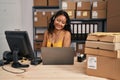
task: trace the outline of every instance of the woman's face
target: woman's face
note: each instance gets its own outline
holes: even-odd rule
[[[63,29],[66,24],[66,17],[63,15],[59,15],[61,16],[56,17],[54,23],[55,29],[59,30]]]

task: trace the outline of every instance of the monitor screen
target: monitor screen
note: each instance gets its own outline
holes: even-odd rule
[[[11,66],[15,67],[24,67],[22,66],[21,65],[20,63],[20,66],[19,65],[18,61],[18,57],[25,57],[32,60],[36,58],[34,52],[33,52],[31,44],[29,38],[27,31],[5,31],[6,38],[10,49],[13,55],[13,65]]]

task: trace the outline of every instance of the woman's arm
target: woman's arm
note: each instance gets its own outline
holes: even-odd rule
[[[63,45],[63,47],[70,47],[71,43],[71,35],[69,31],[66,31],[64,38]]]
[[[44,36],[43,42],[42,43],[42,47],[46,47],[47,45],[47,39],[48,31],[45,31]]]

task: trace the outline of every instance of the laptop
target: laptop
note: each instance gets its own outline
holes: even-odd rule
[[[42,61],[43,65],[70,65],[74,64],[74,49],[70,47],[61,47],[63,48],[57,47],[42,47],[41,49],[41,53]]]

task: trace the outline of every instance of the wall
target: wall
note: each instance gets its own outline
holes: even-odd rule
[[[33,21],[32,17],[33,19],[32,8],[33,4],[33,0],[21,0],[22,5],[21,3],[22,17],[22,29],[28,31],[30,40],[31,42],[32,47],[33,45]]]
[[[1,60],[4,51],[9,50],[9,48],[6,40],[5,37],[4,31],[9,30],[16,30],[14,29],[24,30],[28,31],[31,43],[34,43],[32,42],[33,40],[33,35],[32,31],[33,33],[32,18],[32,5],[33,1],[32,3],[33,0],[0,0],[0,40],[1,38],[0,43],[0,58]]]
[[[5,50],[9,50],[8,44],[7,43],[5,37],[4,31],[9,30],[21,29],[21,1],[19,0],[0,0],[0,40],[1,38],[0,44],[1,48],[0,46],[0,58],[2,54]]]

